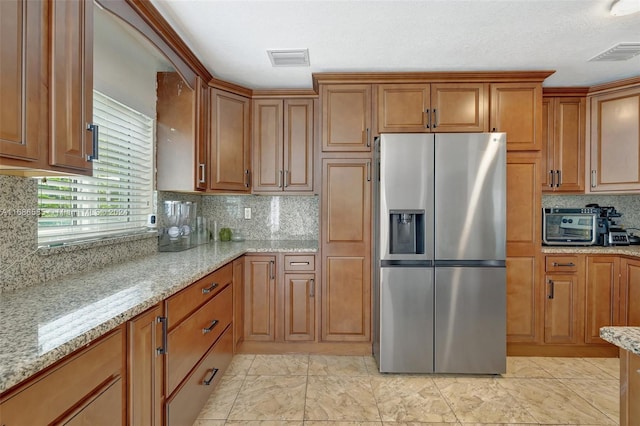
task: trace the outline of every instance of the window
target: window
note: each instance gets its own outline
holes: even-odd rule
[[[43,177],[38,180],[38,200],[40,215],[38,225],[38,241],[41,246],[127,234],[144,230],[148,214],[152,212],[153,184],[153,160],[154,120],[94,90],[93,103],[94,123],[99,126],[99,160],[93,163],[93,177],[78,176],[68,177]]]

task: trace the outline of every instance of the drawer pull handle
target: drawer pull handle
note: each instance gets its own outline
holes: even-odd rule
[[[212,331],[219,322],[218,320],[212,320],[210,326],[207,328],[203,328],[202,330],[202,334],[206,334]]]
[[[553,280],[549,280],[548,282],[550,286],[548,297],[548,299],[554,299],[554,282]]]
[[[553,262],[553,266],[556,267],[573,267],[577,266],[572,262],[568,263],[561,263]]]
[[[162,346],[156,348],[156,355],[163,355],[168,353],[167,346],[168,339],[167,330],[168,320],[167,322],[167,317],[162,316],[158,316],[156,319],[156,323],[162,323]]]
[[[207,386],[211,385],[212,382],[217,373],[218,373],[219,369],[215,368],[213,368],[211,373],[212,373],[210,378],[206,379],[206,377],[203,381],[203,383],[206,387]]]
[[[216,288],[217,288],[219,284],[217,283],[213,283],[210,287],[206,288],[202,288],[202,294],[207,294],[211,292]]]
[[[290,265],[293,266],[306,266],[310,265],[310,262],[308,261],[304,262],[290,262]]]

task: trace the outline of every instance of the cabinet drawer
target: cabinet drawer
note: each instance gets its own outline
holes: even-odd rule
[[[232,283],[233,271],[232,264],[227,264],[174,295],[167,299],[167,305],[168,328],[170,329],[182,321],[189,314],[194,311],[204,303],[215,295],[228,284]]]
[[[196,367],[189,377],[175,394],[168,401],[166,405],[166,416],[170,426],[191,426],[215,387],[222,377],[233,356],[233,338],[232,327],[228,327],[222,336],[209,351],[204,358]]]
[[[578,272],[578,267],[579,261],[578,256],[572,255],[567,256],[546,256],[546,272]]]
[[[167,395],[170,395],[187,374],[232,321],[232,310],[233,306],[232,293],[232,286],[228,285],[217,295],[171,331],[168,336],[167,355]]]
[[[66,413],[72,408],[89,404],[88,399],[96,392],[103,388],[106,381],[122,376],[124,369],[124,336],[122,330],[120,328],[106,338],[81,351],[51,370],[43,374],[0,403],[1,424],[12,425],[42,425],[49,424]],[[117,380],[114,390],[123,395],[122,380]],[[122,413],[122,400],[117,407],[112,407],[111,413]],[[112,424],[123,424],[123,417],[111,417]]]
[[[285,271],[315,271],[315,255],[284,255],[284,265]]]

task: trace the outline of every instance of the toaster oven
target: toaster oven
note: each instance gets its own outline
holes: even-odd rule
[[[544,245],[584,246],[596,245],[598,240],[598,220],[600,213],[598,209],[594,208],[543,208],[542,239]]]

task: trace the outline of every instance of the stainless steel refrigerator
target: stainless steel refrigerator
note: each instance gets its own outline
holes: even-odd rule
[[[506,372],[506,276],[505,265],[506,219],[506,138],[504,133],[454,134],[382,134],[376,145],[376,172],[374,198],[375,211],[374,248],[374,356],[381,372],[498,374]]]

